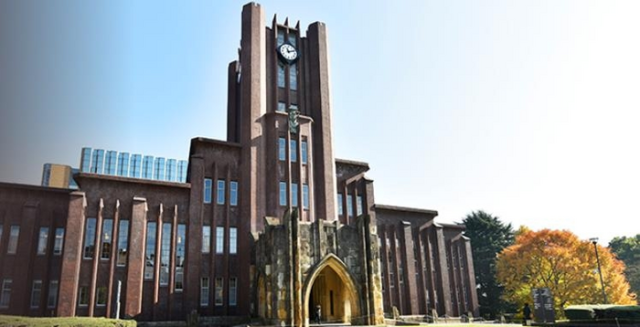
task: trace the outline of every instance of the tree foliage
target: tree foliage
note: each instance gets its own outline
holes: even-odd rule
[[[615,237],[609,244],[610,250],[616,255],[618,259],[622,260],[626,265],[625,274],[630,285],[632,292],[637,294],[640,293],[640,233],[634,237]]]
[[[474,266],[481,317],[487,315],[493,320],[498,313],[514,310],[509,310],[506,303],[502,299],[502,288],[496,281],[496,273],[495,264],[496,256],[506,247],[513,243],[514,233],[511,224],[503,224],[500,219],[482,211],[477,211],[469,214],[464,218],[463,222],[466,228],[465,233],[471,240]]]
[[[576,235],[568,231],[564,231],[544,229],[539,231],[524,231],[516,237],[514,244],[506,248],[498,255],[497,264],[497,279],[505,286],[504,299],[520,306],[532,300],[531,289],[546,287],[550,289],[554,298],[555,309],[559,317],[564,317],[563,308],[569,305],[603,303],[602,291],[598,273],[594,246],[590,241],[578,239]],[[616,258],[607,248],[597,245],[606,293],[610,304],[636,304],[635,295],[629,292],[629,286],[624,275],[624,264]]]

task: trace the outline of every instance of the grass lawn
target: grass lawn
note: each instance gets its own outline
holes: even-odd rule
[[[48,327],[52,326],[63,327],[82,327],[86,326],[109,327],[133,327],[137,326],[136,321],[132,320],[120,320],[101,318],[75,317],[34,318],[29,317],[0,315],[0,326],[5,327],[25,327],[29,326],[42,327]]]

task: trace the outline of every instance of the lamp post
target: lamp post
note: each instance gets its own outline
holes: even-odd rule
[[[597,266],[601,285],[602,289],[602,293],[604,301],[604,304],[607,304],[607,297],[605,292],[605,288],[602,275],[601,268],[597,246],[598,239],[597,237],[595,238],[590,238],[589,241],[594,245],[595,255],[596,253]]]

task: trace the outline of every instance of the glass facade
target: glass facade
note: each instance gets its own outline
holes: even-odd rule
[[[161,181],[161,180],[165,180],[165,158],[159,157],[155,159],[153,179]]]
[[[118,162],[117,175],[123,177],[129,177],[129,162],[130,154],[126,152],[122,152],[118,154]]]
[[[81,153],[80,171],[86,173],[91,172],[90,167],[91,167],[91,163],[92,149],[87,147],[83,147]]]
[[[185,183],[187,179],[188,163],[189,162],[185,160],[181,160],[179,161],[178,162],[178,181],[181,182]]]
[[[108,150],[106,154],[105,165],[105,169],[104,173],[110,175],[116,175],[117,156],[117,152],[116,151]]]
[[[177,181],[177,170],[176,172],[177,166],[177,160],[175,159],[168,159],[166,165],[166,181],[174,182]]]
[[[72,189],[78,189],[78,186],[76,182],[72,176],[80,172],[79,169],[75,168],[72,168],[70,172],[69,181],[69,188]]]
[[[43,186],[49,186],[51,174],[51,164],[47,163],[48,164],[44,164],[43,168],[43,172],[41,184]]]
[[[144,156],[142,167],[142,178],[147,179],[153,179],[153,167],[154,157],[152,156]]]
[[[90,170],[91,173],[103,174],[104,156],[105,151],[102,149],[94,149],[92,153],[91,169]]]
[[[142,155],[138,154],[135,154],[131,156],[130,167],[130,172],[129,176],[135,178],[140,178],[142,173]]]

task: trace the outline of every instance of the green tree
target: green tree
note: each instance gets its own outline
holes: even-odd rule
[[[618,259],[622,260],[626,266],[625,275],[630,285],[631,291],[636,294],[640,294],[640,233],[634,237],[615,237],[609,244],[610,250],[616,255]]]
[[[499,313],[516,310],[502,300],[503,287],[496,281],[496,256],[506,247],[512,244],[514,240],[514,232],[511,224],[505,224],[501,222],[499,218],[483,211],[474,211],[466,216],[463,221],[466,228],[465,235],[471,239],[474,267],[476,279],[478,298],[480,306],[480,313],[482,317],[488,317],[494,320]]]

